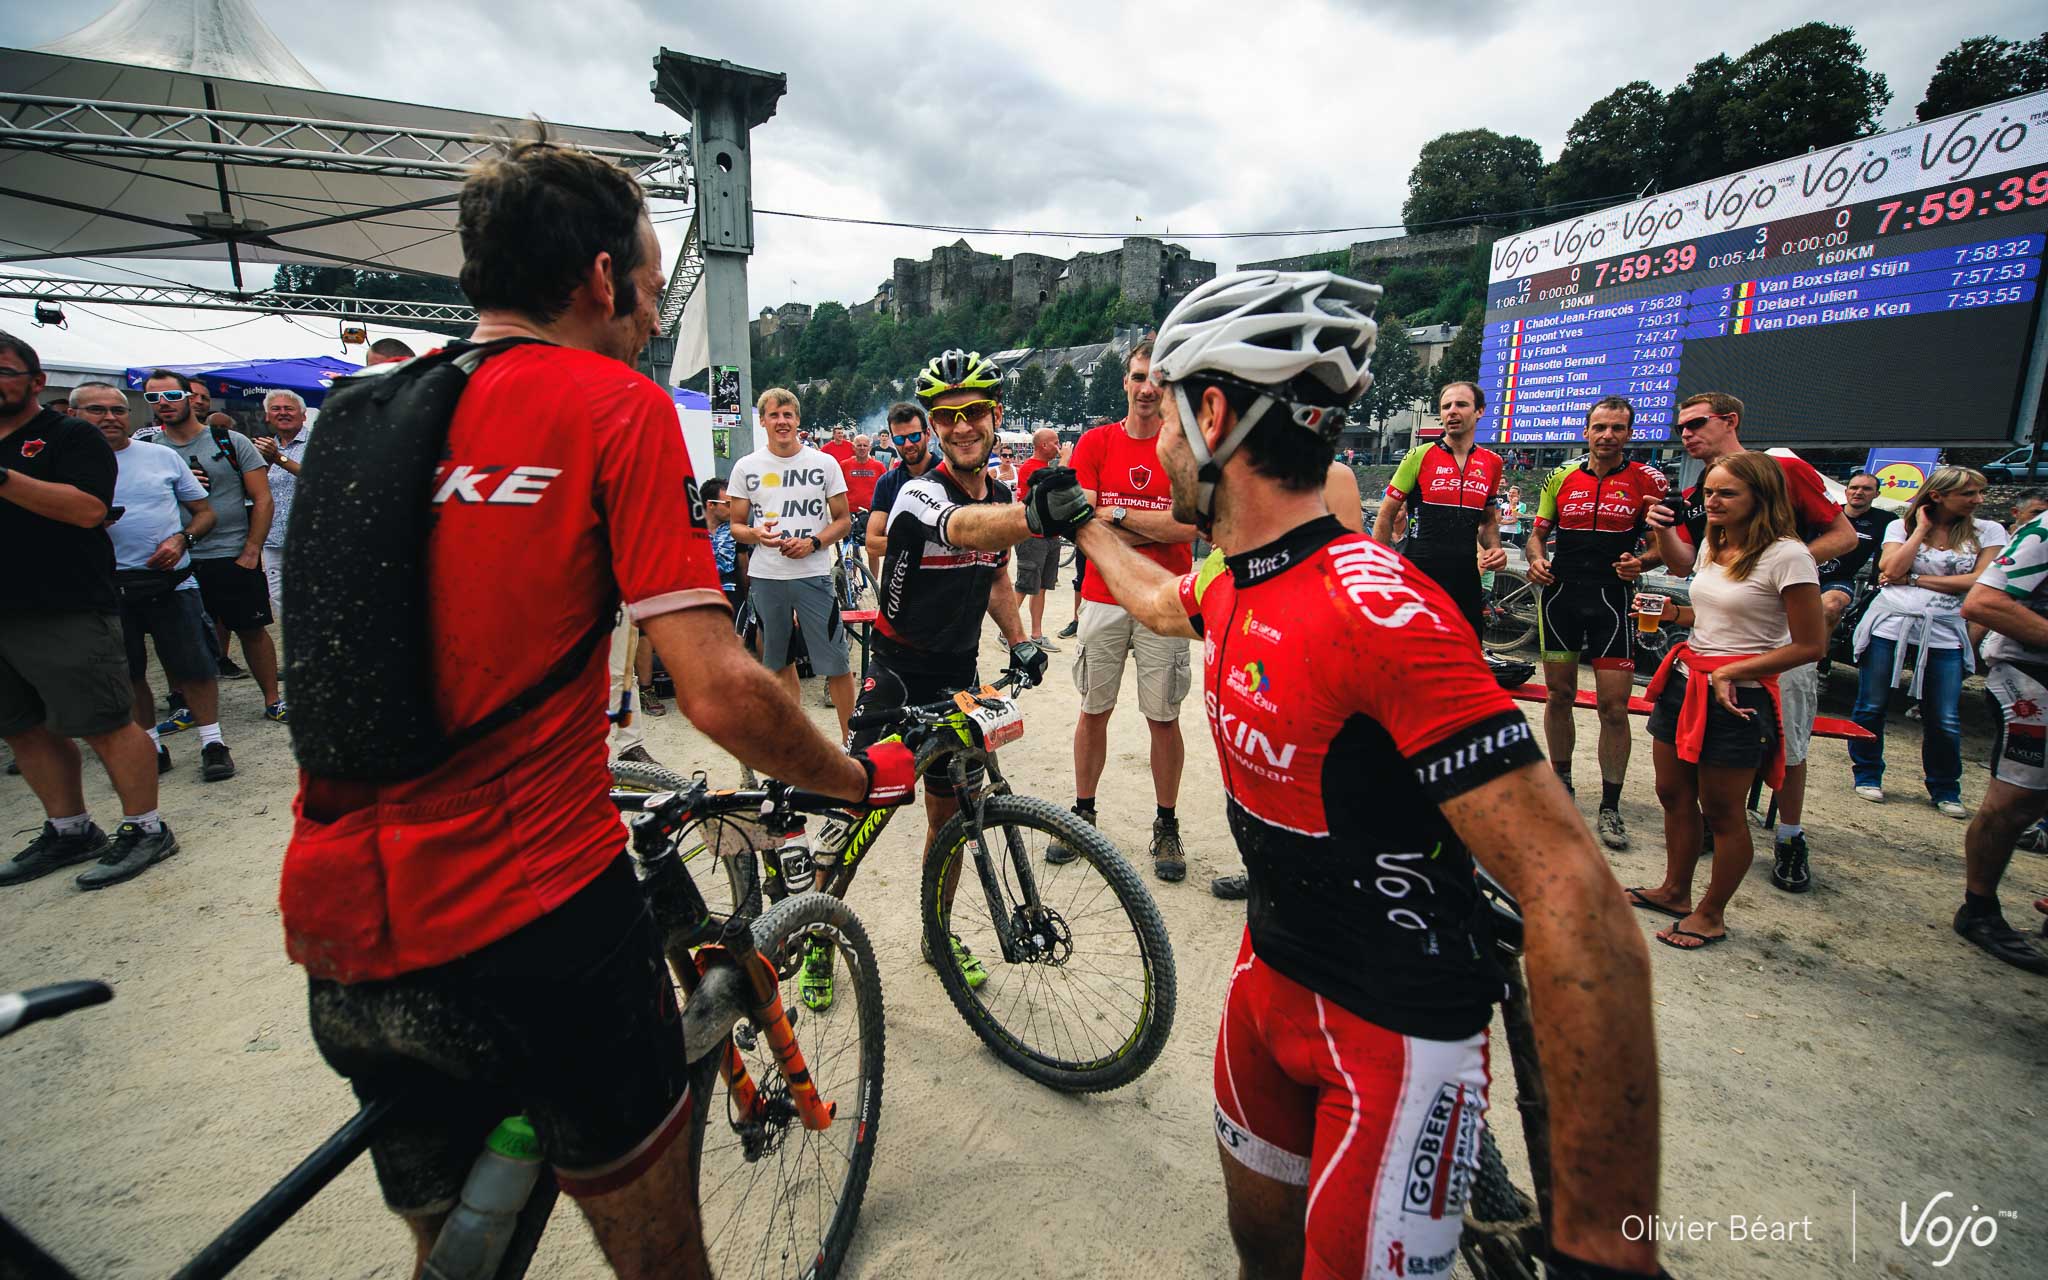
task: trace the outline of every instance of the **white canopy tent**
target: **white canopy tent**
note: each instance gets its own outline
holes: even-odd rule
[[[248,264],[316,263],[454,276],[460,264],[453,210],[462,173],[496,141],[531,126],[519,119],[351,96],[323,90],[265,25],[247,0],[120,0],[111,11],[76,33],[38,51],[0,49],[0,264],[67,258],[150,257],[226,260],[238,274]],[[654,200],[689,201],[687,151],[680,137],[550,124],[552,136],[606,155],[634,173]]]

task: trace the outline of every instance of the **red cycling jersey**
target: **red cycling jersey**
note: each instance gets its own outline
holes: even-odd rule
[[[1440,586],[1394,552],[1324,516],[1271,543],[1182,578],[1182,600],[1204,644],[1204,700],[1223,772],[1229,819],[1250,875],[1249,927],[1258,955],[1282,973],[1381,1026],[1407,1034],[1452,1040],[1484,1028],[1503,987],[1468,855],[1438,805],[1541,756],[1526,721],[1483,663],[1475,637]]]
[[[1628,461],[1605,475],[1595,472],[1590,459],[1558,467],[1544,482],[1533,530],[1538,537],[1557,529],[1556,544],[1549,563],[1560,582],[1612,584],[1621,582],[1612,565],[1622,556],[1634,552],[1646,526],[1645,511],[1666,496],[1669,486],[1662,472],[1639,461]]]
[[[1844,509],[1828,494],[1824,480],[1812,466],[1794,454],[1767,454],[1777,461],[1786,483],[1799,537],[1809,543],[1830,527]],[[1703,545],[1706,527],[1705,503],[1697,483],[1685,492],[1677,532],[1682,539],[1696,546]]]
[[[1122,421],[1097,426],[1083,435],[1073,450],[1071,462],[1081,488],[1097,494],[1096,508],[1120,507],[1167,512],[1173,504],[1167,475],[1157,461],[1157,435],[1141,439],[1129,436]],[[1135,547],[1138,552],[1177,575],[1187,573],[1192,565],[1192,544],[1184,543],[1146,543]],[[1084,600],[1112,604],[1119,603],[1091,561],[1084,571],[1081,595]]]
[[[470,725],[540,677],[619,598],[636,620],[724,601],[696,488],[668,394],[623,363],[593,353],[534,343],[497,354],[473,375],[454,415],[433,499],[437,517],[427,549],[436,706],[444,726]],[[419,778],[382,787],[301,776],[292,837],[284,859],[281,894],[288,953],[317,976],[360,982],[446,963],[506,936],[564,903],[621,854],[625,834],[606,792],[606,652],[598,646],[577,678],[523,716]]]
[[[1409,513],[1416,523],[1406,551],[1411,560],[1453,560],[1476,575],[1476,533],[1499,494],[1504,460],[1496,452],[1474,444],[1462,468],[1449,445],[1439,439],[1412,449],[1399,465],[1386,490],[1387,499],[1406,502],[1412,494],[1416,501]]]

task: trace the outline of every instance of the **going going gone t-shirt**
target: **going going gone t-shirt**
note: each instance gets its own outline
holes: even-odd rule
[[[752,527],[778,536],[815,537],[831,521],[830,498],[846,493],[847,486],[839,461],[818,449],[803,445],[793,456],[781,457],[762,447],[735,463],[729,479],[730,492],[750,503]],[[757,548],[749,560],[749,576],[754,579],[788,580],[827,576],[832,570],[832,548],[825,546],[802,557],[788,557],[771,548]]]

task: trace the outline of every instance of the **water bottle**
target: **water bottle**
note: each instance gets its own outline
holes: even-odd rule
[[[780,876],[786,888],[794,894],[812,889],[815,879],[815,868],[806,838],[804,823],[800,818],[792,830],[786,833],[777,853]]]
[[[421,1274],[427,1280],[483,1280],[494,1275],[511,1241],[520,1214],[541,1172],[541,1153],[533,1127],[524,1116],[515,1116],[502,1121],[490,1136],[468,1175],[458,1204],[443,1227]]]
[[[847,843],[848,829],[845,824],[828,820],[821,831],[819,844],[812,851],[812,859],[818,880],[828,882],[839,862],[841,853]]]

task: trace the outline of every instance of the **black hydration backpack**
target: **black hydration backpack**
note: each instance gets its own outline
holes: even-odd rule
[[[587,633],[536,682],[466,728],[444,731],[436,712],[426,543],[434,520],[432,497],[453,416],[471,375],[486,359],[535,339],[513,338],[482,344],[452,342],[444,350],[343,380],[328,394],[299,476],[287,530],[290,564],[283,586],[285,677],[290,689],[292,744],[300,766],[315,777],[378,783],[418,778],[570,683],[614,627],[615,608],[602,609]]]

